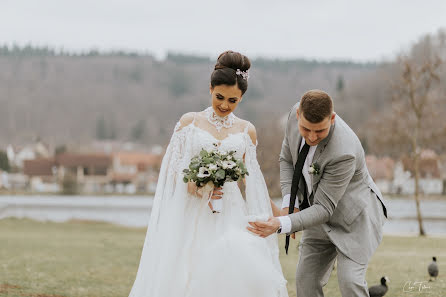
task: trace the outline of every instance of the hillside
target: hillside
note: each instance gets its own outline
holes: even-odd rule
[[[93,53],[81,55],[56,54],[50,51],[17,49],[14,51],[0,51],[0,148],[9,143],[28,143],[37,137],[52,145],[85,143],[95,139],[106,139],[132,140],[146,145],[165,144],[176,121],[184,112],[201,110],[210,105],[209,77],[215,61],[205,58],[170,54],[164,61],[157,61],[151,56],[129,55],[114,53],[105,54]],[[251,121],[257,126],[275,120],[286,113],[304,91],[314,88],[326,90],[333,96],[338,112],[353,115],[358,105],[343,99],[343,95],[358,78],[365,77],[376,71],[377,65],[342,62],[323,63],[315,61],[298,60],[286,61],[259,59],[252,61],[249,86],[243,102],[236,114]],[[360,107],[372,106],[374,102],[361,102]],[[359,126],[359,121],[352,126]]]

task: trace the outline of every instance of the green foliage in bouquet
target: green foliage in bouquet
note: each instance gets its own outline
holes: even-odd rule
[[[209,151],[202,149],[198,155],[192,158],[188,169],[183,169],[184,176],[183,181],[186,183],[190,181],[194,182],[199,187],[201,187],[212,181],[215,187],[222,187],[226,181],[237,181],[249,174],[242,160],[236,159],[234,155],[236,151],[223,152],[225,151],[215,150]]]

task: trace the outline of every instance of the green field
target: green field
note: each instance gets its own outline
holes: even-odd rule
[[[0,221],[0,296],[17,297],[29,296],[36,297],[127,297],[134,279],[145,234],[145,229],[126,228],[105,223],[89,222],[45,223],[28,220],[6,219]],[[367,276],[368,285],[377,284],[381,276],[385,275],[390,278],[389,291],[386,296],[427,296],[431,297],[446,296],[446,238],[388,237],[383,241],[370,263]],[[438,257],[440,269],[440,276],[436,282],[426,283],[430,288],[424,290],[422,294],[418,292],[404,292],[403,288],[406,282],[428,281],[427,266],[433,255]],[[285,275],[288,280],[290,296],[295,296],[294,277],[297,258],[297,241],[292,241],[289,255],[281,254],[281,260]],[[327,297],[340,296],[337,283],[336,271],[335,269],[325,291]],[[284,241],[281,236],[280,243]]]

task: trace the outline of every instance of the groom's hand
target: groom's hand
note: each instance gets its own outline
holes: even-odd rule
[[[252,226],[250,228],[248,225],[247,229],[263,238],[277,232],[281,225],[279,220],[275,217],[271,217],[265,222],[260,221],[254,222],[250,222],[248,223]]]
[[[281,211],[281,215],[284,216],[288,215],[289,213],[289,207],[285,207],[287,208],[283,208]],[[300,211],[299,208],[294,208],[294,213],[296,213]],[[293,239],[295,239],[295,233],[293,233],[289,236]]]

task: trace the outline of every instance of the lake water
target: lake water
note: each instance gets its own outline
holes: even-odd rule
[[[132,227],[143,227],[147,226],[154,197],[148,196],[0,196],[0,219],[9,217],[28,218],[43,221],[65,222],[71,220],[87,220],[102,221]],[[405,199],[387,199],[389,219],[386,223],[384,229],[384,234],[418,234],[418,224],[416,220],[416,210],[414,201]],[[440,200],[421,201],[421,210],[424,220],[424,227],[427,234],[432,235],[446,235],[446,201]],[[275,201],[279,203],[280,199]]]

